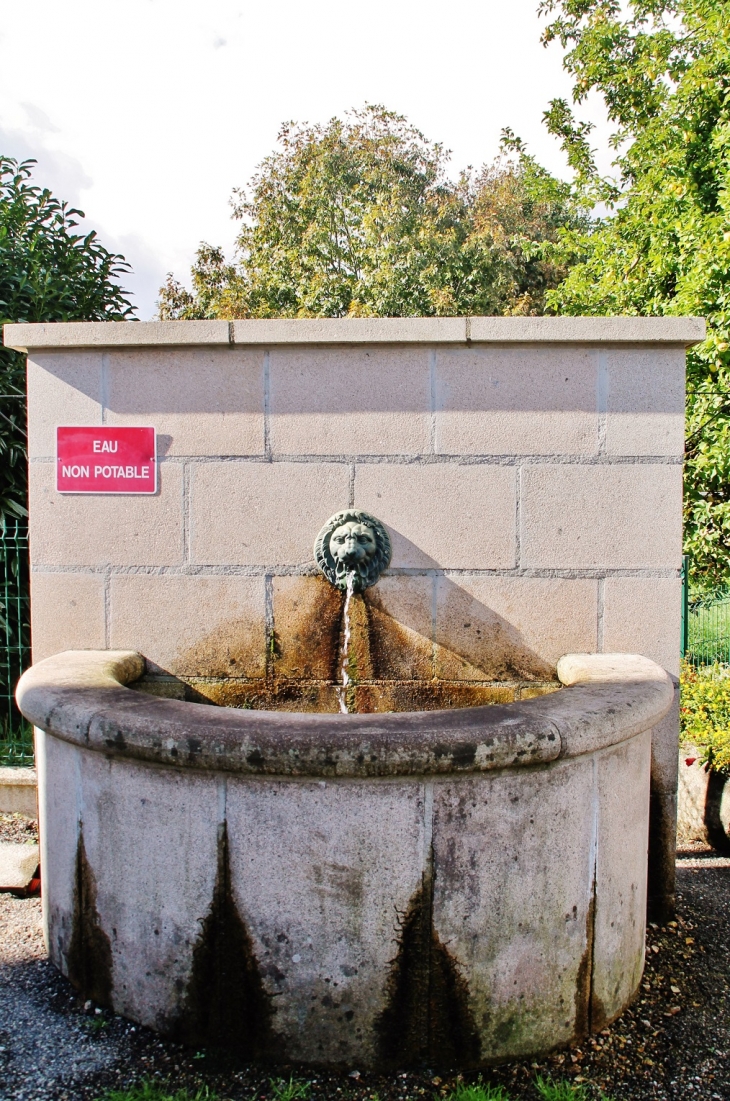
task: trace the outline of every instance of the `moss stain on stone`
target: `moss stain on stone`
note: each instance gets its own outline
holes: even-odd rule
[[[71,940],[66,958],[68,978],[84,997],[102,1006],[110,1006],[113,981],[112,954],[109,938],[102,927],[97,908],[97,889],[95,877],[87,858],[82,830],[80,830],[77,845],[74,896]]]
[[[172,1030],[177,1039],[193,1046],[200,1045],[223,1049],[245,1060],[265,1058],[272,1051],[273,1041],[272,1023],[273,1012],[269,997],[264,987],[249,934],[232,898],[227,828],[224,824],[219,830],[217,876],[210,910],[203,922],[200,937],[194,948],[191,974],[182,1003],[182,1012]]]
[[[480,1063],[480,1039],[469,1005],[468,987],[456,964],[433,927],[432,906],[432,885],[424,884],[411,901],[400,923],[398,953],[392,962],[387,991],[387,1004],[375,1024],[380,1060],[385,1068],[416,1066],[472,1066]]]

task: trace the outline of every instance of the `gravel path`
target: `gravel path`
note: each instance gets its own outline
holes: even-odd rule
[[[700,849],[678,857],[678,921],[649,931],[646,971],[639,1000],[613,1026],[580,1047],[557,1053],[543,1062],[509,1064],[484,1074],[485,1080],[504,1083],[513,1099],[537,1099],[531,1082],[537,1072],[584,1083],[591,1098],[602,1092],[617,1101],[730,1101],[730,860]],[[159,1041],[154,1035],[115,1016],[81,1005],[70,987],[47,961],[42,943],[39,899],[20,899],[0,894],[0,1101],[97,1101],[109,1087],[119,1087],[149,1076],[169,1079],[176,1087],[209,1085],[227,1100],[271,1099],[270,1071],[222,1065],[213,1057]],[[381,1101],[446,1095],[455,1083],[454,1077],[411,1074],[386,1078],[358,1073],[354,1067],[351,1075],[299,1073],[312,1083],[310,1100],[369,1101],[377,1091]],[[297,1074],[296,1067],[275,1073]]]

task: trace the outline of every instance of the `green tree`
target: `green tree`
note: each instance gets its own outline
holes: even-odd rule
[[[588,217],[572,200],[570,187],[543,170],[508,131],[504,136],[502,157],[479,173],[464,172],[454,184],[447,177],[448,154],[440,144],[430,142],[401,116],[374,105],[323,125],[285,124],[279,135],[277,149],[264,160],[247,190],[234,190],[233,211],[242,224],[233,261],[227,261],[221,249],[202,244],[192,270],[192,294],[170,275],[160,294],[160,318],[244,317],[389,316],[526,313],[543,312],[546,290],[556,285],[568,270],[552,249],[562,227],[585,228]]]
[[[129,319],[134,311],[116,280],[130,268],[122,256],[110,253],[99,243],[94,232],[83,234],[75,232],[83,214],[30,181],[34,161],[20,162],[0,154],[0,327],[7,322],[32,322]],[[0,526],[8,516],[26,516],[27,476],[25,438],[25,357],[0,346]]]
[[[597,172],[587,124],[576,121],[566,101],[554,100],[546,116],[550,130],[560,137],[575,175],[576,198],[607,205],[608,215],[586,231],[567,231],[561,244],[564,261],[577,260],[564,282],[547,296],[552,311],[574,314],[704,315],[708,321],[708,339],[688,356],[687,459],[685,485],[685,547],[693,562],[693,588],[707,592],[727,584],[730,543],[730,135],[730,3],[726,0],[634,0],[626,5],[614,0],[544,0],[540,11],[554,17],[545,30],[544,41],[558,40],[567,51],[564,63],[574,80],[573,101],[580,104],[593,89],[602,95],[614,130],[611,142],[617,153],[615,178],[601,178]]]

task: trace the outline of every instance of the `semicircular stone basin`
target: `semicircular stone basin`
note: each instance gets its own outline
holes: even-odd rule
[[[571,655],[557,665],[563,690],[511,705],[393,714],[303,714],[231,709],[151,697],[126,687],[142,675],[145,660],[135,652],[66,652],[35,665],[22,679],[17,693],[22,712],[37,728],[45,930],[50,958],[87,998],[186,1043],[227,1047],[242,1058],[348,1067],[473,1066],[547,1051],[604,1026],[632,1000],[641,979],[644,948],[649,800],[650,732],[671,707],[672,681],[655,663],[634,655]]]

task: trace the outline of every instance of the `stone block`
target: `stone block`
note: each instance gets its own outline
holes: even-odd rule
[[[673,676],[679,676],[681,616],[681,581],[677,578],[662,578],[610,577],[604,581],[603,647],[605,652],[619,652],[640,653],[661,665]]]
[[[313,544],[318,531],[332,514],[347,506],[349,491],[349,465],[333,463],[234,463],[211,463],[196,465],[191,472],[191,553],[193,562],[212,565],[314,565]]]
[[[39,352],[29,357],[27,365],[28,411],[28,454],[30,459],[41,458],[56,460],[56,429],[58,425],[94,425],[102,423],[101,352],[71,352]]]
[[[202,938],[205,919],[212,909],[217,868],[218,820],[224,806],[222,781],[206,773],[192,774],[169,769],[151,769],[140,762],[107,760],[97,753],[82,753],[79,762],[83,804],[80,834],[84,851],[76,854],[85,881],[86,903],[81,919],[80,939],[89,938],[92,906],[96,911],[96,962],[100,986],[106,978],[113,988],[114,1004],[118,1011],[164,1033],[172,1030],[189,989],[194,953]],[[66,951],[66,968],[72,980],[78,963],[73,951]],[[129,874],[130,853],[134,861],[134,875]]]
[[[597,581],[584,579],[511,578],[468,576],[443,576],[436,581],[436,676],[442,679],[491,680],[554,679],[557,660],[566,653],[594,651],[596,647],[597,613]]]
[[[26,890],[39,864],[39,846],[35,844],[4,842],[0,841],[0,890]]]
[[[111,351],[105,357],[105,377],[106,423],[111,425],[150,424],[158,433],[158,448],[161,454],[199,456],[258,455],[264,451],[264,401],[263,352],[229,348],[151,348]]]
[[[29,818],[37,818],[37,776],[35,768],[19,767],[0,767],[0,813],[11,814],[19,814]]]
[[[685,351],[678,347],[611,349],[601,352],[608,378],[606,429],[606,451],[613,455],[682,455],[684,450],[685,404]]]
[[[587,1028],[590,985],[590,928],[593,891],[593,769],[591,759],[578,759],[536,769],[492,773],[487,777],[434,784],[434,879],[433,924],[440,948],[462,991],[462,1043],[467,1042],[469,1027],[482,1033],[481,1060],[517,1058],[568,1042]]]
[[[681,563],[682,505],[682,468],[674,464],[610,465],[537,464],[522,468],[522,524],[521,545],[523,566],[549,568],[678,568]]]
[[[343,594],[322,577],[285,577],[273,578],[273,611],[275,646],[274,667],[277,676],[301,680],[335,680],[338,658],[343,602]]]
[[[511,317],[481,316],[469,318],[469,337],[472,342],[518,342],[523,343],[536,342],[557,345],[575,343],[595,344],[614,343],[640,344],[645,342],[686,346],[704,340],[705,320],[699,317],[648,317],[626,316],[602,317],[583,316],[543,317]]]
[[[271,445],[275,454],[304,455],[419,454],[431,451],[429,354],[424,348],[383,348],[376,353],[373,349],[353,349],[344,359],[341,350],[324,348],[306,351],[282,348],[272,351],[270,361],[270,421]]]
[[[700,751],[690,744],[680,747],[679,764],[677,812],[677,845],[684,845],[697,841],[708,843],[725,855],[730,851],[730,780],[726,774],[715,772],[700,760]]]
[[[647,892],[647,854],[649,823],[650,763],[650,731],[596,755],[598,806],[594,930],[592,969],[591,1023],[594,1031],[604,1027],[619,1014],[638,988],[643,971]]]
[[[355,482],[355,505],[372,513],[387,525],[393,545],[392,567],[491,569],[513,567],[515,562],[515,470],[511,467],[491,465],[464,466],[448,463],[430,463],[422,465],[377,463],[357,465]]]
[[[436,362],[436,452],[450,454],[582,454],[596,454],[598,446],[598,417],[596,407],[597,352],[584,346],[559,348],[546,346],[478,347],[439,350]]]
[[[38,796],[40,855],[42,875],[44,937],[51,961],[67,975],[66,957],[72,940],[74,905],[78,905],[77,876],[78,825],[84,809],[78,782],[79,771],[78,748],[35,728],[35,760],[38,773]]]
[[[87,322],[18,324],[4,326],[5,345],[23,351],[36,348],[76,348],[167,345],[200,345],[215,344],[228,345],[230,341],[230,322],[213,320],[193,320],[187,321],[143,322]]]
[[[33,573],[31,577],[31,622],[33,657],[34,663],[66,650],[105,649],[105,621],[104,578],[100,574],[64,573]]]
[[[661,791],[676,792],[677,782],[677,749],[680,733],[680,721],[679,710],[680,702],[679,685],[675,684],[674,697],[671,711],[652,729],[652,780],[654,787]]]
[[[249,782],[237,778],[228,780],[227,808],[233,901],[248,933],[268,1000],[275,1007],[274,1030],[280,1037],[276,1053],[288,1061],[365,1066],[386,1062],[388,1038],[382,1022],[397,995],[388,974],[397,970],[404,918],[419,896],[429,847],[424,828],[423,788],[417,781],[365,786],[356,782],[282,783],[274,781]]]
[[[233,322],[235,344],[263,344],[271,346],[293,344],[315,345],[338,344],[396,344],[450,342],[465,342],[467,333],[466,319],[462,317],[437,317],[387,318],[347,317],[343,318],[245,319]]]
[[[400,575],[381,578],[377,585],[365,592],[370,630],[370,651],[374,678],[378,680],[431,680],[433,676],[433,604],[434,578]]]
[[[260,677],[265,675],[266,643],[264,577],[160,575],[135,574],[130,576],[112,576],[110,591],[110,646],[114,649],[137,650],[145,656],[149,671],[170,673],[179,676],[224,677]]]
[[[183,559],[183,473],[181,465],[161,463],[158,475],[159,488],[157,495],[63,495],[56,492],[54,463],[31,463],[30,468],[30,522],[33,565],[95,566],[114,565],[179,565]]]

